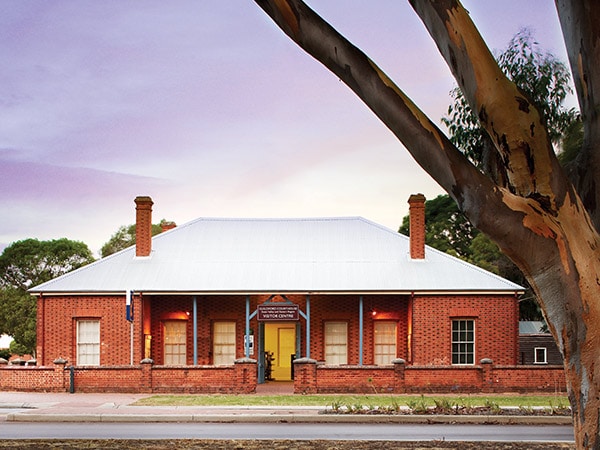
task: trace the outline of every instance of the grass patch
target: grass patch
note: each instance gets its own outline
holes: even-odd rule
[[[435,396],[409,395],[269,395],[223,395],[219,394],[207,395],[165,395],[152,396],[138,400],[132,406],[315,406],[324,407],[334,405],[366,405],[370,404],[389,407],[414,405],[417,401],[419,405],[428,406],[435,406],[441,404],[457,404],[467,406],[484,406],[492,404],[500,407],[505,406],[511,406],[527,408],[536,407],[553,407],[569,405],[566,395],[529,395],[474,395],[452,396],[445,395]]]

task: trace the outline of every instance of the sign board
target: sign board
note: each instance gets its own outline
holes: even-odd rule
[[[287,303],[283,303],[279,304],[275,303],[258,305],[257,321],[295,321],[299,320],[299,309],[298,305]]]

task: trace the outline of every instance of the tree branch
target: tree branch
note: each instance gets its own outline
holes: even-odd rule
[[[597,229],[600,229],[600,182],[596,182],[600,177],[600,72],[597,67],[600,60],[600,36],[596,30],[600,21],[600,3],[596,0],[555,0],[567,49],[574,82],[579,102],[584,128],[584,140],[582,148],[575,163],[575,183],[579,193]]]
[[[254,0],[292,40],[335,74],[356,93],[405,146],[414,158],[457,202],[461,208],[466,203],[473,203],[465,199],[474,196],[479,196],[493,188],[493,183],[469,162],[444,134],[364,53],[348,41],[312,10],[299,0]],[[479,189],[484,184],[486,189]]]
[[[411,0],[411,4],[424,23],[446,61],[472,109],[477,112],[480,122],[492,139],[506,167],[509,189],[519,196],[536,199],[546,211],[556,211],[563,200],[567,190],[566,179],[557,161],[547,131],[535,106],[517,86],[504,75],[466,11],[458,0],[433,1],[429,0]]]
[[[529,255],[540,246],[529,238],[530,234],[559,237],[562,233],[557,216],[565,203],[579,211],[577,215],[587,222],[577,197],[549,148],[546,131],[529,134],[529,121],[525,127],[524,120],[540,116],[530,107],[527,114],[514,99],[519,93],[514,85],[506,80],[459,2],[448,0],[431,1],[417,0],[424,21],[429,21],[432,32],[440,47],[448,46],[447,57],[455,68],[455,74],[470,95],[476,98],[481,111],[488,110],[487,123],[497,133],[509,177],[513,180],[506,189],[497,185],[488,177],[479,171],[379,68],[361,51],[349,42],[300,0],[255,0],[291,39],[345,82],[401,141],[414,158],[454,199],[473,225],[488,234],[522,269],[530,263],[528,272],[532,273],[545,265],[556,248],[545,247],[549,253],[540,253],[533,263],[522,258],[521,254]],[[497,88],[509,99],[504,100],[491,91]],[[521,115],[517,126],[512,125],[513,114]],[[483,69],[474,68],[483,59]],[[567,218],[572,215],[572,209],[566,209]],[[491,77],[489,82],[480,78]]]

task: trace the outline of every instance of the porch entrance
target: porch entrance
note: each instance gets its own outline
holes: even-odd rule
[[[264,324],[264,344],[265,360],[270,360],[270,362],[266,362],[266,366],[271,368],[270,380],[283,381],[288,381],[292,379],[292,359],[296,354],[296,322],[271,322]]]

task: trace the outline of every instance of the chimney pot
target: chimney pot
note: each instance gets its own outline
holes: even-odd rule
[[[148,196],[139,196],[135,198],[136,210],[136,256],[141,257],[145,257],[150,256],[151,252],[152,238],[152,210],[153,200]]]
[[[410,255],[411,259],[425,259],[425,253],[425,196],[422,194],[414,194],[409,197],[409,229]]]

